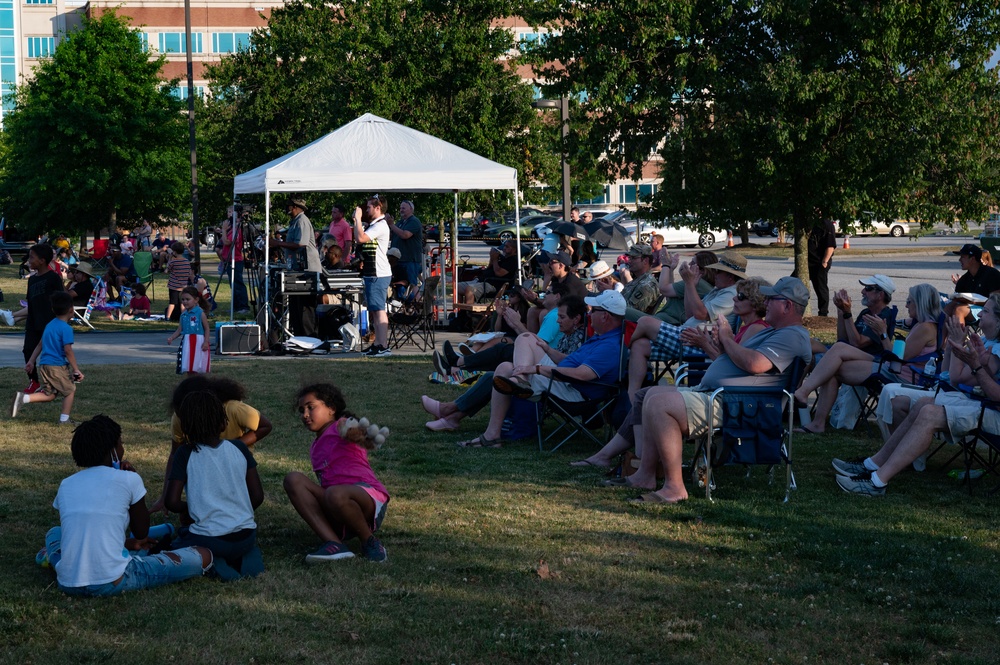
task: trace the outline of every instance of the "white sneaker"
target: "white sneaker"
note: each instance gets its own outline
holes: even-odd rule
[[[15,393],[15,395],[11,409],[11,419],[16,417],[23,402],[24,392],[19,391]]]
[[[0,319],[8,326],[14,326],[15,323],[13,315],[10,310],[6,310],[0,309]]]

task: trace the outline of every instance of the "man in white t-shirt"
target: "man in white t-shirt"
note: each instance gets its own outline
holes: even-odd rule
[[[367,225],[363,225],[362,209],[358,206],[354,212],[355,238],[359,246],[363,262],[361,273],[364,285],[365,297],[371,323],[375,333],[375,341],[364,355],[371,358],[392,356],[387,346],[388,334],[388,318],[386,309],[387,295],[391,279],[392,272],[387,256],[390,239],[390,230],[384,215],[386,204],[377,194],[367,199],[363,216],[371,221]]]

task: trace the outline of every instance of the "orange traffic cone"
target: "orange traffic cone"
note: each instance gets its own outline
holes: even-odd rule
[[[734,247],[733,235],[731,231],[727,231],[727,248],[731,248]]]
[[[843,245],[843,249],[850,249],[849,235],[845,234],[844,239]]]

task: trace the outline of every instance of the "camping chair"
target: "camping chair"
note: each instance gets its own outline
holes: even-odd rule
[[[398,348],[409,341],[423,351],[433,349],[435,345],[434,336],[435,321],[434,316],[434,292],[440,279],[439,275],[426,279],[423,286],[422,297],[418,300],[404,304],[401,308],[389,314],[389,334],[388,345],[390,349]]]
[[[154,300],[155,292],[155,284],[152,271],[152,253],[145,251],[135,252],[133,259],[133,265],[137,275],[137,282],[147,286],[150,301]]]
[[[94,309],[99,309],[104,310],[107,306],[107,293],[103,278],[98,277],[94,283],[93,290],[86,306],[74,306],[74,320],[84,324],[93,330],[97,330],[89,320]]]
[[[707,499],[711,501],[715,485],[714,468],[729,464],[743,464],[749,477],[751,465],[766,465],[769,482],[773,482],[773,467],[781,462],[785,464],[786,485],[784,502],[788,502],[792,490],[797,488],[792,466],[792,438],[794,414],[794,393],[803,379],[805,363],[797,358],[787,372],[785,384],[777,386],[727,386],[716,389],[711,395],[708,422],[714,423],[716,409],[721,409],[721,428],[711,428],[697,443],[692,468],[693,478],[697,484],[704,484]]]
[[[973,492],[971,471],[975,467],[979,467],[984,471],[983,475],[989,474],[1000,475],[1000,435],[991,433],[982,426],[986,413],[1000,411],[1000,403],[985,399],[980,399],[982,406],[976,428],[957,442],[960,450],[949,459],[945,466],[949,466],[960,454],[963,459],[964,475],[963,482],[968,483],[970,496]],[[991,495],[1000,490],[1000,485],[989,490],[987,494]],[[940,445],[934,452],[941,449]]]
[[[579,381],[554,370],[548,388],[540,394],[536,407],[539,450],[545,452],[545,444],[566,430],[566,435],[547,452],[554,452],[576,434],[580,434],[588,438],[598,446],[602,446],[611,436],[610,428],[614,426],[612,415],[620,399],[626,399],[624,390],[627,371],[628,348],[624,341],[624,334],[618,361],[617,381],[610,383],[595,381]],[[599,388],[597,396],[581,401],[566,401],[553,394],[553,385],[560,382],[573,386],[584,385]],[[557,423],[555,429],[545,435],[542,428],[545,421],[550,415]],[[604,427],[603,438],[598,438],[593,432]]]

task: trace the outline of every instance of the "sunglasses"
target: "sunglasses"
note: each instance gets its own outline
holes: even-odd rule
[[[873,285],[865,285],[863,289],[864,292],[876,291],[880,291],[882,290],[878,287]]]
[[[737,300],[741,301],[745,301],[749,299],[749,298],[750,297],[743,293],[738,293],[736,297]]]

